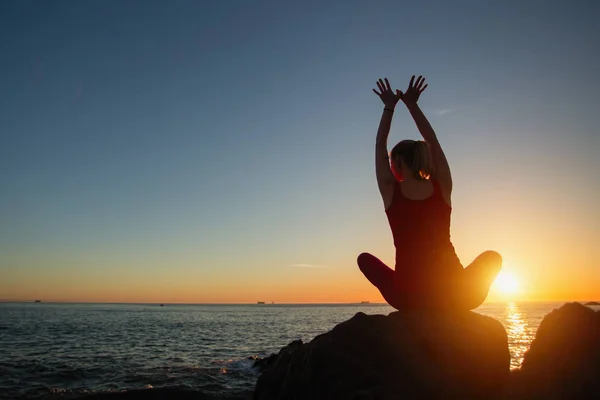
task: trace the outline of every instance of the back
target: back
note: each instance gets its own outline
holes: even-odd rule
[[[450,257],[450,263],[460,265],[450,238],[451,207],[444,200],[438,182],[432,179],[433,191],[431,196],[422,200],[413,200],[403,196],[400,182],[395,183],[392,204],[385,210],[392,233],[396,250],[396,272],[409,272],[416,269],[426,269],[430,266]]]

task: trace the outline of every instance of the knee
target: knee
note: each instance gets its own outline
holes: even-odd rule
[[[488,268],[496,273],[500,272],[502,268],[502,256],[497,251],[490,250],[484,251],[481,255],[481,257],[484,261]]]
[[[369,263],[369,262],[374,256],[369,253],[364,252],[360,254],[359,254],[357,258],[357,263],[360,269],[363,270]]]
[[[491,250],[489,250],[482,253],[481,257],[484,258],[486,263],[491,267],[498,270],[499,271],[502,267],[503,259],[502,261],[502,257],[498,252]]]

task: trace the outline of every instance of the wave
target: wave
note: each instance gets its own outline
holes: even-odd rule
[[[19,385],[16,379],[5,379],[0,390],[0,398],[19,400],[71,400],[88,399],[92,400],[129,399],[199,399],[242,400],[251,399],[253,390],[259,371],[254,367],[255,357],[241,359],[214,360],[210,366],[172,366],[152,367],[143,369],[119,368],[116,372],[105,368],[78,368],[71,365],[67,367],[61,363],[53,363],[29,365],[27,369],[16,369],[0,362],[0,375],[26,376],[30,384],[25,387]]]
[[[218,393],[178,386],[169,387],[155,388],[149,387],[141,389],[121,390],[117,389],[95,392],[84,390],[77,391],[57,388],[47,388],[44,394],[40,393],[34,396],[14,393],[5,393],[10,399],[17,400],[161,400],[165,399],[196,400],[252,400],[253,390],[233,391],[222,391]]]

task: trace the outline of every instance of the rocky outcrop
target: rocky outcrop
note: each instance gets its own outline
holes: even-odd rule
[[[303,346],[302,340],[295,340],[282,348],[278,354],[271,354],[270,356],[263,358],[256,358],[253,367],[263,371],[273,365],[279,357],[287,357],[288,354],[299,348]]]
[[[514,372],[506,397],[514,399],[542,399],[553,400],[600,399],[600,312],[578,303],[568,303],[545,316],[539,327],[534,340],[525,356],[520,370]]]
[[[293,342],[259,366],[264,369],[257,382],[254,394],[254,400],[306,400],[398,399],[459,399],[492,398],[501,392],[509,376],[510,360],[506,332],[501,323],[491,318],[471,312],[450,314],[422,312],[394,312],[387,316],[360,313],[307,343]]]

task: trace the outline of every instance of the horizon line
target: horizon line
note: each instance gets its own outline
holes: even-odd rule
[[[358,302],[266,302],[175,302],[129,302],[107,301],[71,301],[51,300],[47,301],[41,300],[20,300],[0,299],[0,303],[27,304],[31,303],[36,304],[90,304],[135,305],[390,305],[384,302],[356,301]],[[527,303],[550,303],[573,302],[580,302],[599,301],[597,300],[583,300],[564,299],[560,300],[500,300],[486,301],[481,305],[492,304]]]

